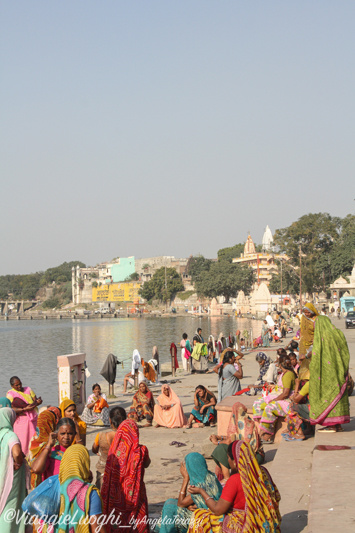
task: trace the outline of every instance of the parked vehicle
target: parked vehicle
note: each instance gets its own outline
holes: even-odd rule
[[[349,311],[346,316],[345,323],[346,330],[347,329],[353,327],[355,327],[355,311]]]

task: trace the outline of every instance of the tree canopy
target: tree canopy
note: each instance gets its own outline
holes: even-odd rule
[[[318,291],[329,286],[339,275],[350,273],[355,261],[355,217],[351,214],[343,219],[331,216],[327,213],[315,213],[302,216],[288,227],[276,230],[274,237],[274,242],[281,252],[285,252],[290,258],[290,263],[299,274],[300,254],[302,265],[302,284],[303,290],[310,292]]]
[[[153,275],[151,280],[144,283],[143,287],[139,290],[139,294],[148,301],[157,300],[163,301],[172,300],[176,293],[184,290],[184,286],[181,277],[174,268],[167,268],[165,273],[165,267],[161,267]],[[166,288],[165,285],[165,279],[166,281]]]
[[[197,280],[202,272],[209,271],[212,261],[209,259],[207,259],[201,255],[197,256],[189,257],[186,268],[188,275],[190,275],[193,282]]]
[[[199,277],[195,284],[197,292],[200,296],[211,297],[224,296],[227,303],[231,297],[236,297],[239,291],[242,290],[247,294],[250,292],[254,281],[254,274],[251,268],[223,260],[216,262],[212,262],[208,271],[201,272]]]
[[[76,261],[62,263],[62,264],[57,267],[50,268],[45,271],[22,275],[8,275],[0,276],[0,299],[7,299],[10,294],[16,299],[23,299],[27,300],[34,299],[39,289],[53,282],[53,281],[59,284],[70,282],[70,293],[71,291],[71,271],[73,266],[85,267],[84,263]],[[68,290],[66,286],[66,293]]]

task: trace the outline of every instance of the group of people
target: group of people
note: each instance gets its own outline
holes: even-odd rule
[[[179,397],[167,382],[162,385],[160,394],[155,398],[148,384],[156,382],[158,376],[155,362],[159,364],[158,350],[153,351],[154,361],[143,361],[138,352],[134,353],[131,378],[141,366],[146,380],[141,381],[127,413],[122,407],[110,407],[98,383],[94,385],[82,413],[78,415],[74,401],[65,397],[59,406],[48,407],[38,414],[42,400],[15,375],[10,380],[11,388],[0,401],[0,531],[6,533],[25,532],[24,515],[18,523],[6,520],[8,510],[20,511],[23,504],[26,509],[27,493],[38,495],[38,508],[45,499],[48,479],[57,478],[59,502],[48,497],[57,516],[56,524],[51,525],[37,515],[34,524],[35,531],[94,533],[104,519],[101,531],[110,533],[122,527],[142,533],[149,533],[147,496],[143,475],[150,462],[148,449],[139,443],[139,427],[151,426],[171,428],[215,426],[217,421],[216,405],[226,397],[237,395],[227,435],[211,435],[210,440],[216,446],[212,454],[215,465],[215,473],[208,470],[205,459],[198,453],[189,453],[181,465],[182,486],[177,499],[167,499],[163,508],[160,533],[251,533],[261,531],[279,532],[281,520],[278,506],[280,495],[267,470],[262,466],[265,461],[264,445],[273,442],[277,418],[285,416],[287,424],[286,440],[304,439],[311,427],[320,424],[327,431],[342,431],[342,424],[349,422],[349,352],[344,335],[323,315],[319,315],[313,304],[307,303],[302,310],[299,344],[293,340],[288,346],[277,350],[278,358],[275,362],[263,351],[255,354],[259,369],[257,381],[241,390],[243,352],[240,348],[240,335],[225,337],[221,334],[216,344],[210,338],[211,361],[218,362],[214,369],[218,377],[218,398],[202,384],[195,388],[191,414],[186,417]],[[107,427],[96,435],[91,451],[98,456],[95,478],[91,473],[89,453],[86,448],[87,425]],[[185,352],[192,354],[196,346],[203,345],[202,331],[198,329],[191,345],[183,334],[182,354],[189,365]],[[244,392],[257,395],[251,416],[238,397]],[[78,523],[84,518],[89,519],[85,527]]]
[[[90,468],[90,457],[85,445],[86,423],[77,415],[75,403],[67,398],[57,407],[48,407],[38,415],[37,408],[42,402],[29,387],[23,387],[19,377],[13,377],[7,396],[0,399],[0,533],[24,533],[26,527],[25,516],[22,512],[22,506],[28,511],[26,493],[31,490],[29,497],[36,502],[36,513],[33,517],[33,527],[35,532],[72,532],[76,531],[91,533],[99,530],[105,533],[115,532],[117,525],[141,533],[150,531],[147,524],[148,506],[143,472],[150,464],[148,449],[139,443],[139,429],[134,420],[127,418],[125,410],[120,407],[109,408],[99,386],[95,384],[83,414],[89,422],[96,425],[97,419],[110,426],[109,431],[98,433],[92,448],[93,452],[100,455],[97,466],[96,485],[92,484],[93,478]],[[54,524],[47,523],[42,512],[46,508],[49,516],[57,514]],[[52,484],[45,483],[52,480],[58,487],[58,501],[53,497]],[[20,404],[15,398],[21,398],[27,404]]]
[[[300,323],[299,351],[297,342],[293,340],[289,345],[289,353],[284,349],[279,349],[277,364],[279,371],[270,382],[270,376],[266,376],[266,372],[270,373],[271,360],[262,352],[256,356],[261,368],[259,379],[255,384],[256,390],[263,393],[253,404],[253,418],[259,422],[263,443],[273,443],[275,429],[275,423],[279,417],[286,417],[287,431],[282,436],[287,440],[304,440],[309,433],[313,434],[316,423],[324,427],[319,431],[330,432],[343,431],[342,425],[350,422],[348,395],[352,381],[349,372],[349,352],[347,343],[343,333],[333,325],[328,317],[320,314],[312,303],[306,303],[303,308]],[[266,370],[265,365],[270,366]]]

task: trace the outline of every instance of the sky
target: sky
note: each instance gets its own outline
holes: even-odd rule
[[[355,124],[354,2],[321,0],[290,2],[278,1],[200,0],[175,2],[138,0],[68,1],[17,0],[0,3],[1,196],[0,274],[31,273],[77,259],[90,266],[120,256],[148,257],[162,255],[216,257],[218,249],[245,241],[249,230],[255,242],[260,243],[267,223],[272,231],[288,226],[304,214],[323,212],[342,217],[354,212]]]

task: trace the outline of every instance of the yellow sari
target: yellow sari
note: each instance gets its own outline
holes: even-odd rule
[[[300,356],[305,356],[309,349],[313,345],[314,333],[314,325],[316,317],[320,315],[317,310],[312,303],[308,303],[303,306],[313,313],[313,317],[309,318],[303,314],[301,318],[300,327],[300,332],[301,334],[300,339],[299,352]],[[310,376],[309,367],[310,362],[308,359],[300,358],[299,377],[300,380],[309,380]]]
[[[233,455],[238,467],[246,502],[245,510],[232,509],[225,515],[216,516],[209,510],[198,509],[194,511],[194,515],[190,522],[188,533],[262,533],[266,531],[270,533],[280,533],[281,516],[279,510],[280,495],[267,470],[259,465],[248,443],[236,440],[233,444]]]
[[[75,405],[74,401],[67,398],[65,398],[61,403],[59,406],[59,410],[60,409],[62,414],[62,418],[66,417],[65,416],[65,410],[68,409],[71,405]],[[75,415],[75,419],[78,425],[79,429],[80,435],[86,435],[87,427],[86,423],[83,421],[81,419],[77,413],[76,411]]]

